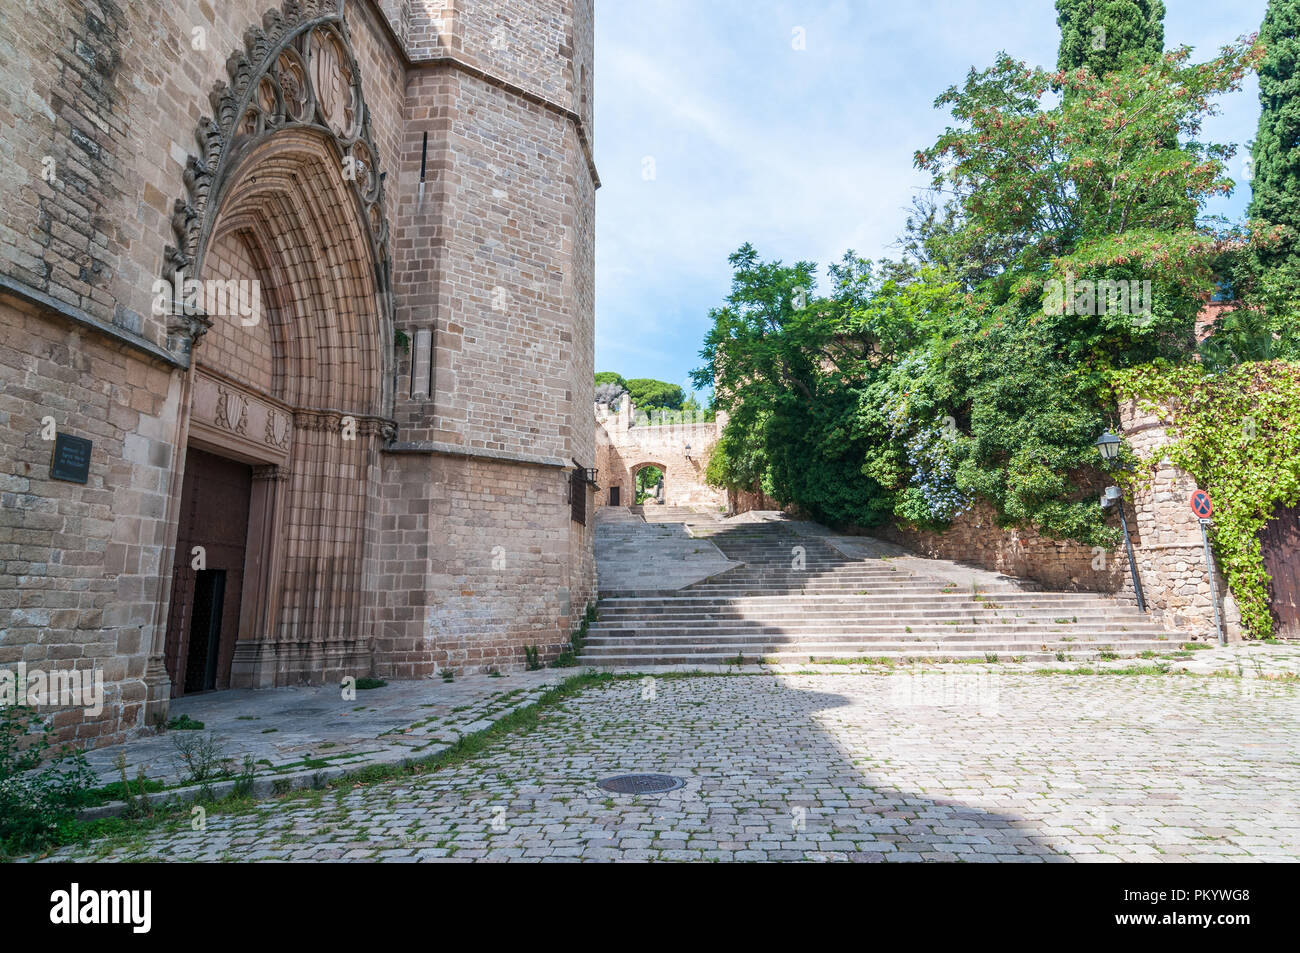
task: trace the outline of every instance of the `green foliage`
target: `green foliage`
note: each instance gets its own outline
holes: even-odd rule
[[[1218,560],[1241,611],[1244,628],[1255,638],[1269,638],[1273,627],[1259,533],[1278,508],[1300,505],[1300,363],[1277,362],[1241,364],[1213,373],[1194,365],[1140,368],[1116,375],[1115,386],[1118,395],[1139,397],[1147,406],[1168,408],[1177,440],[1165,451],[1168,458],[1191,474],[1215,501],[1213,540]]]
[[[1252,220],[1274,226],[1284,226],[1278,241],[1258,251],[1261,262],[1270,267],[1286,262],[1295,264],[1300,250],[1300,151],[1300,58],[1300,0],[1270,0],[1258,38],[1266,51],[1259,68],[1261,115],[1253,149],[1252,199],[1249,213]]]
[[[646,466],[636,472],[634,485],[635,503],[639,505],[649,498],[655,496],[657,485],[664,477],[663,471],[655,466]]]
[[[625,386],[638,410],[645,412],[657,410],[681,410],[685,399],[683,389],[678,385],[652,379],[632,379],[625,382]]]
[[[53,727],[50,722],[39,717],[34,708],[20,705],[0,705],[0,853],[14,853],[37,849],[58,839],[61,830],[73,821],[77,809],[85,804],[94,779],[84,756],[65,745],[51,755]]]
[[[226,776],[229,772],[232,759],[224,753],[224,747],[212,731],[205,734],[176,734],[171,736],[174,752],[174,765],[186,783],[206,785],[213,780]]]
[[[201,730],[205,727],[204,723],[193,719],[187,714],[182,714],[177,716],[173,716],[166,724],[167,730],[177,731],[192,730]]]
[[[535,645],[524,646],[526,662],[526,670],[531,671],[539,670],[543,667],[540,661],[540,649]]]
[[[1195,349],[1193,327],[1223,242],[1196,220],[1208,199],[1232,189],[1225,172],[1232,148],[1196,140],[1214,97],[1236,88],[1261,51],[1241,42],[1210,63],[1190,65],[1188,48],[1146,61],[1131,56],[1103,76],[1084,70],[1049,73],[1004,56],[938,97],[955,121],[917,160],[947,202],[918,202],[903,242],[904,260],[876,265],[849,255],[830,271],[831,291],[818,297],[811,263],[763,262],[750,244],[733,254],[734,282],[724,306],[713,310],[695,385],[716,384],[715,401],[730,417],[705,474],[712,484],[765,492],[824,521],[872,526],[893,518],[940,529],[979,499],[990,501],[1003,524],[1030,523],[1049,536],[1104,546],[1117,541],[1095,502],[1095,441],[1114,414],[1111,372],[1156,360],[1189,361]]]
[[[612,384],[616,385],[625,391],[628,389],[627,382],[622,376],[614,372],[597,372],[594,376],[594,383],[597,388],[606,384]]]
[[[384,687],[388,684],[387,681],[381,678],[369,677],[361,677],[356,680],[355,687],[358,690],[372,690]]]
[[[1057,20],[1062,32],[1057,63],[1059,70],[1087,69],[1098,76],[1116,69],[1127,59],[1150,63],[1155,61],[1163,51],[1165,6],[1161,0],[1056,0]]]

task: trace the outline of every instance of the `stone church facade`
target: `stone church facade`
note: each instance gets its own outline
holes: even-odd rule
[[[165,715],[170,697],[203,690],[519,667],[528,645],[556,655],[592,597],[594,196],[599,183],[592,157],[593,0],[209,0],[130,4],[116,0],[33,0],[0,10],[0,143],[0,666],[103,671],[104,712],[58,711],[62,737],[113,742]]]

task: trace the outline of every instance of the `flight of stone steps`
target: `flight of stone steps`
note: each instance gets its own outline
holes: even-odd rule
[[[690,538],[712,541],[727,558],[743,563],[678,589],[671,580],[658,589],[650,582],[609,592],[603,584],[596,623],[592,624],[580,659],[584,664],[610,666],[817,661],[917,657],[954,659],[1082,662],[1099,658],[1176,650],[1179,640],[1132,605],[1094,593],[1034,591],[987,574],[982,582],[963,585],[896,565],[890,558],[851,558],[822,538],[799,533],[790,523],[728,520],[686,508],[647,506],[643,532],[649,547],[659,525],[681,523]],[[639,518],[636,513],[597,525],[598,562],[602,532],[615,535],[623,551],[635,543]]]

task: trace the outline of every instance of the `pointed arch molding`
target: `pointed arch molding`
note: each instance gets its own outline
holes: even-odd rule
[[[199,155],[189,155],[184,173],[186,196],[175,201],[171,223],[177,243],[166,248],[162,276],[174,286],[178,276],[195,277],[200,271],[226,186],[241,157],[269,136],[286,128],[308,128],[325,133],[336,145],[342,174],[355,198],[373,254],[377,290],[387,323],[393,318],[384,178],[378,167],[378,157],[348,27],[335,0],[284,0],[283,5],[264,14],[261,27],[251,26],[244,34],[244,50],[236,50],[225,63],[230,82],[218,81],[209,96],[214,115],[202,117],[196,132]],[[202,313],[175,316],[168,330],[176,344],[187,352],[212,324]]]

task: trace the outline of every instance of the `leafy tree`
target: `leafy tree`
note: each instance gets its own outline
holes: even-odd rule
[[[1073,71],[1083,68],[1098,76],[1119,68],[1128,59],[1154,64],[1163,51],[1165,6],[1161,0],[1057,0],[1058,22],[1062,33],[1057,66],[1060,71]]]
[[[596,387],[612,384],[617,386],[626,392],[628,388],[627,381],[620,375],[614,372],[597,372],[594,376],[594,382]]]
[[[1056,338],[1076,360],[1099,368],[1190,350],[1191,332],[1203,292],[1213,286],[1210,262],[1221,248],[1221,236],[1197,225],[1197,215],[1210,197],[1231,192],[1233,183],[1224,173],[1233,148],[1195,139],[1216,95],[1236,89],[1261,52],[1239,42],[1209,64],[1189,64],[1190,48],[1170,52],[1151,65],[1130,66],[1099,78],[1086,71],[1050,74],[1001,55],[992,68],[970,74],[963,86],[950,88],[935,103],[950,108],[956,121],[931,148],[917,153],[918,166],[934,173],[934,188],[951,190],[961,214],[946,240],[949,255],[961,257],[997,236],[1004,254],[1001,271],[980,284],[981,297],[993,306],[1015,299],[1043,303],[1051,281],[1152,281],[1152,306],[1139,315],[1109,309],[1071,308],[1054,320]],[[1055,85],[1065,90],[1060,102],[1046,109],[1042,101]]]
[[[658,410],[681,410],[685,396],[682,388],[678,385],[652,379],[632,379],[625,382],[625,386],[638,410],[646,412]]]
[[[1262,110],[1253,150],[1251,219],[1270,226],[1283,226],[1277,240],[1257,251],[1261,264],[1267,268],[1300,260],[1300,62],[1300,0],[1270,0],[1259,36],[1266,52],[1259,68],[1260,99]]]
[[[709,479],[739,488],[757,488],[828,521],[868,526],[892,518],[941,527],[980,498],[992,502],[1004,523],[1032,523],[1049,535],[1100,545],[1114,541],[1095,502],[1095,440],[1114,410],[1109,381],[1113,371],[1163,357],[1186,362],[1194,351],[1192,329],[1225,239],[1197,220],[1208,198],[1232,189],[1225,171],[1231,148],[1197,140],[1201,122],[1216,95],[1236,88],[1260,52],[1243,42],[1207,64],[1190,65],[1186,48],[1144,63],[1132,59],[1107,73],[1033,70],[1005,55],[938,98],[956,120],[934,146],[917,154],[918,166],[933,173],[934,196],[918,204],[903,240],[903,260],[876,265],[849,255],[831,270],[832,288],[818,298],[811,263],[762,262],[749,244],[732,255],[733,287],[725,305],[713,311],[696,384],[716,383],[715,402],[731,416],[709,467]],[[1149,283],[1150,294],[1130,300],[1127,282]],[[1123,281],[1124,297],[1093,293]]]

